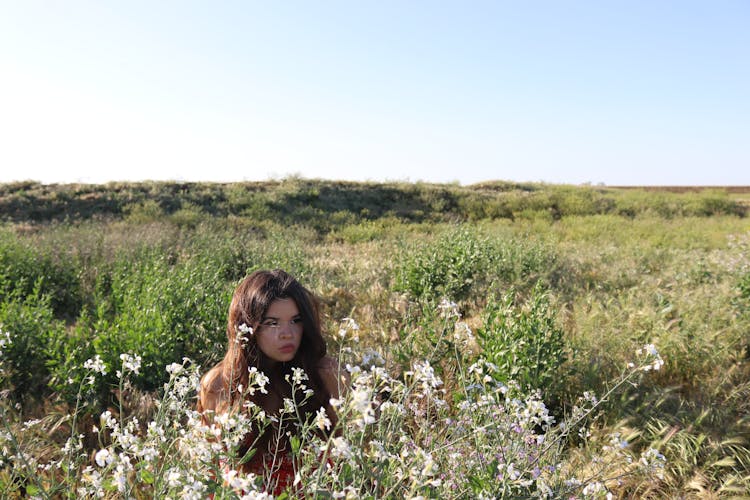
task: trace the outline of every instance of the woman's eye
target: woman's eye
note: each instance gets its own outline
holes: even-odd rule
[[[278,322],[276,321],[271,320],[267,320],[262,323],[262,326],[273,327],[278,326]]]

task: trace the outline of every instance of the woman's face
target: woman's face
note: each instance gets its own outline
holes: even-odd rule
[[[277,362],[285,362],[293,359],[300,345],[303,332],[303,322],[296,303],[292,298],[275,299],[269,307],[256,330],[256,339],[259,349],[270,359]]]

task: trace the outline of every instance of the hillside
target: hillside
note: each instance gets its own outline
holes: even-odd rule
[[[166,215],[186,224],[194,224],[205,218],[236,218],[256,221],[270,219],[281,222],[310,225],[323,233],[340,225],[388,217],[407,222],[442,222],[524,217],[548,217],[556,219],[570,215],[612,214],[630,216],[648,213],[666,217],[728,215],[746,216],[748,207],[744,194],[750,192],[748,187],[606,187],[490,182],[466,186],[452,184],[351,182],[301,179],[294,177],[276,181],[229,183],[200,183],[158,182],[91,184],[43,184],[30,181],[0,185],[0,221],[38,223],[95,219],[158,219]]]

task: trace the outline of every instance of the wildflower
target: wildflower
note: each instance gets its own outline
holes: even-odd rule
[[[90,370],[101,374],[105,376],[107,372],[107,368],[99,354],[97,354],[93,359],[89,359],[84,362],[84,367],[86,370]]]
[[[325,408],[321,407],[316,413],[315,424],[321,431],[326,430],[330,430],[332,424],[326,413]]]
[[[238,326],[239,333],[236,336],[235,342],[243,346],[247,345],[249,339],[254,333],[253,329],[244,323]]]
[[[176,375],[182,372],[184,368],[185,367],[181,364],[177,363],[171,363],[166,367],[166,371],[171,375]]]
[[[348,405],[356,412],[357,416],[355,419],[355,423],[361,427],[375,422],[375,417],[373,405],[371,398],[372,395],[370,390],[365,387],[356,387],[351,390],[351,398]]]
[[[372,349],[368,349],[363,352],[362,357],[361,364],[366,367],[373,366],[382,366],[385,364],[385,360],[381,353]]]
[[[333,439],[333,446],[332,455],[336,457],[352,458],[353,456],[351,448],[347,440],[343,437],[337,437]]]
[[[337,408],[341,406],[343,402],[341,399],[334,398],[330,398],[329,403],[333,408]]]
[[[338,335],[341,339],[346,338],[348,332],[352,332],[351,336],[353,341],[358,342],[359,340],[359,333],[360,327],[353,318],[346,317],[341,320],[342,325],[339,330]]]
[[[248,395],[254,395],[256,388],[260,392],[264,394],[268,393],[266,386],[270,381],[270,380],[264,373],[259,371],[256,367],[253,366],[248,369],[249,373],[248,380]]]
[[[510,479],[514,481],[520,477],[521,477],[521,471],[519,471],[513,463],[509,463],[505,468],[505,472],[507,472]]]
[[[109,410],[107,410],[101,414],[100,419],[100,425],[104,428],[116,429],[118,425],[116,419],[114,418]]]
[[[307,375],[303,369],[298,367],[293,367],[292,370],[293,372],[292,377],[292,381],[293,385],[300,386],[304,390],[305,386],[301,383],[306,380],[309,380]]]
[[[236,469],[225,469],[222,473],[222,479],[227,485],[236,491],[249,491],[252,487],[252,477],[241,475]]]
[[[658,450],[651,448],[642,453],[639,463],[644,470],[649,473],[655,473],[659,478],[663,478],[663,472],[666,462],[666,458]]]
[[[606,491],[606,487],[601,482],[595,481],[586,485],[582,491],[582,494],[585,496],[597,495],[599,493]]]
[[[405,375],[413,377],[415,382],[421,387],[424,395],[429,395],[433,393],[434,389],[442,385],[442,380],[435,375],[434,369],[427,360],[423,363],[418,361],[414,365],[413,370],[405,373]]]
[[[180,485],[181,475],[179,469],[173,468],[168,471],[167,476],[167,483],[170,487],[174,488]]]
[[[120,354],[120,358],[123,362],[123,366],[125,370],[128,370],[138,375],[141,364],[142,358],[138,355],[132,356],[134,355],[122,353],[124,354]]]
[[[105,448],[98,451],[95,455],[95,460],[96,464],[100,467],[104,467],[109,464],[113,461],[113,457],[108,449]]]
[[[647,344],[642,348],[637,350],[636,353],[639,357],[644,354],[650,358],[653,358],[653,361],[649,364],[646,365],[641,368],[642,370],[647,372],[652,370],[657,371],[665,364],[654,344]]]
[[[12,341],[9,333],[0,331],[0,354],[2,354],[2,349],[12,344]]]
[[[458,306],[455,302],[451,301],[444,297],[439,304],[438,308],[441,314],[445,318],[453,318],[451,317],[459,318],[461,317]]]
[[[473,332],[467,323],[463,321],[459,321],[455,324],[453,336],[454,341],[463,346],[467,346],[471,345],[475,342],[475,338]]]
[[[25,429],[28,429],[41,423],[41,420],[37,419],[33,419],[26,421],[23,425]]]

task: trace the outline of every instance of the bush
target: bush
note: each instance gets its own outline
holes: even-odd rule
[[[559,371],[566,359],[566,354],[563,330],[557,326],[555,316],[550,306],[548,293],[538,284],[534,289],[531,296],[523,307],[514,306],[514,293],[508,293],[499,300],[490,301],[484,311],[483,325],[477,329],[476,335],[483,352],[483,356],[498,367],[498,376],[501,381],[506,383],[512,380],[520,384],[523,391],[539,390],[548,395],[554,392],[555,386],[560,382]]]
[[[49,305],[57,318],[76,318],[82,306],[81,287],[78,268],[72,260],[53,255],[52,251],[19,242],[11,235],[6,233],[1,236],[0,245],[0,301],[14,295],[19,300],[37,293],[48,296]]]
[[[434,243],[416,247],[407,252],[396,272],[395,290],[408,293],[416,299],[434,300],[443,297],[458,301],[466,299],[471,295],[482,302],[487,290],[494,286],[514,286],[520,289],[527,289],[541,279],[557,283],[557,256],[541,244],[506,238],[494,240],[480,236],[466,228],[459,228],[445,234]]]
[[[397,291],[406,291],[416,298],[434,299],[442,296],[458,300],[466,298],[475,281],[489,269],[492,258],[492,250],[487,240],[479,237],[467,229],[460,228],[446,234],[435,243],[412,251],[411,255],[407,255],[397,272],[395,287]]]
[[[0,332],[8,334],[9,344],[3,349],[4,377],[10,384],[13,399],[21,402],[42,396],[50,375],[47,366],[50,339],[65,332],[64,324],[58,320],[55,320],[48,296],[42,295],[38,283],[31,294],[23,296],[17,291],[0,304]]]
[[[224,319],[229,305],[230,292],[219,268],[196,259],[171,265],[161,255],[149,255],[132,262],[121,260],[116,265],[110,279],[108,297],[102,297],[91,324],[94,349],[110,368],[119,366],[118,353],[137,352],[143,357],[143,370],[135,380],[137,387],[151,391],[164,383],[163,367],[186,356],[201,362],[213,358],[223,351],[224,335]]]

